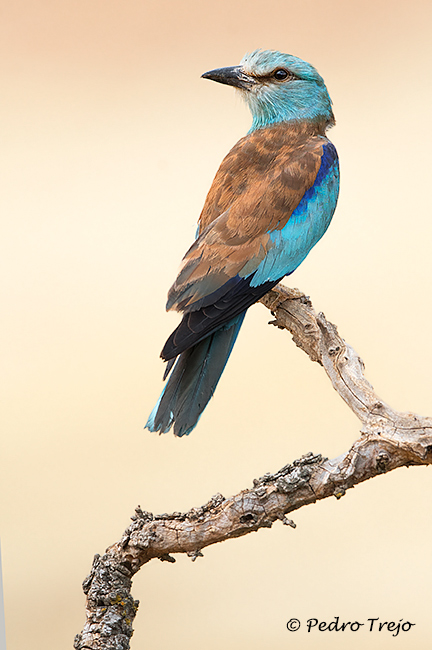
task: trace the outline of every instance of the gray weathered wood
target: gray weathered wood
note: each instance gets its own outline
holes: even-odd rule
[[[218,494],[203,506],[181,513],[154,515],[137,507],[131,523],[120,540],[108,548],[103,556],[95,556],[90,574],[82,585],[87,598],[86,607],[87,618],[83,631],[75,637],[75,650],[127,650],[132,636],[132,625],[139,605],[131,596],[132,576],[146,563],[154,558],[174,563],[173,553],[185,553],[195,560],[206,546],[244,535],[264,527],[271,527],[275,520],[296,527],[287,515],[303,506],[333,495],[339,499],[350,488],[363,481],[402,466],[432,464],[432,418],[397,412],[381,400],[363,374],[364,366],[359,356],[339,335],[335,326],[326,320],[322,313],[316,314],[309,299],[299,291],[278,285],[260,301],[275,315],[272,324],[290,331],[296,344],[324,368],[335,389],[362,422],[361,435],[346,453],[331,460],[309,453],[273,474],[269,473],[253,481],[253,486],[228,499]]]

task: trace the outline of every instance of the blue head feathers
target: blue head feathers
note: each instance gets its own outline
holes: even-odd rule
[[[328,126],[335,124],[329,94],[322,78],[313,66],[297,57],[272,50],[257,50],[243,57],[240,65],[229,68],[223,68],[205,73],[203,77],[234,86],[241,92],[251,111],[253,119],[252,130],[264,127],[273,123],[305,120],[324,123]]]

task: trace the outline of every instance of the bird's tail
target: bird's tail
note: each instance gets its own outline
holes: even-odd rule
[[[146,428],[151,431],[168,432],[173,425],[174,435],[179,436],[187,435],[193,430],[206,406],[212,396],[232,350],[242,324],[246,312],[244,312],[209,336],[179,355],[169,377],[168,382],[161,395],[146,424]]]

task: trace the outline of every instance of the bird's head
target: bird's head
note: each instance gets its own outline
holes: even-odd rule
[[[323,123],[326,128],[335,124],[329,94],[322,78],[313,66],[297,57],[272,50],[257,50],[244,57],[238,66],[218,69],[204,73],[202,77],[233,86],[241,92],[251,111],[253,118],[252,130],[267,126],[272,123],[308,120],[307,121]]]

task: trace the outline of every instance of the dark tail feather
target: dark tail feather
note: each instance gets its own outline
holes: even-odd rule
[[[212,396],[229,357],[245,316],[244,312],[217,331],[179,355],[164,390],[161,395],[147,422],[146,427],[151,431],[168,432],[173,425],[174,435],[179,436],[188,435],[195,427],[208,402]]]

